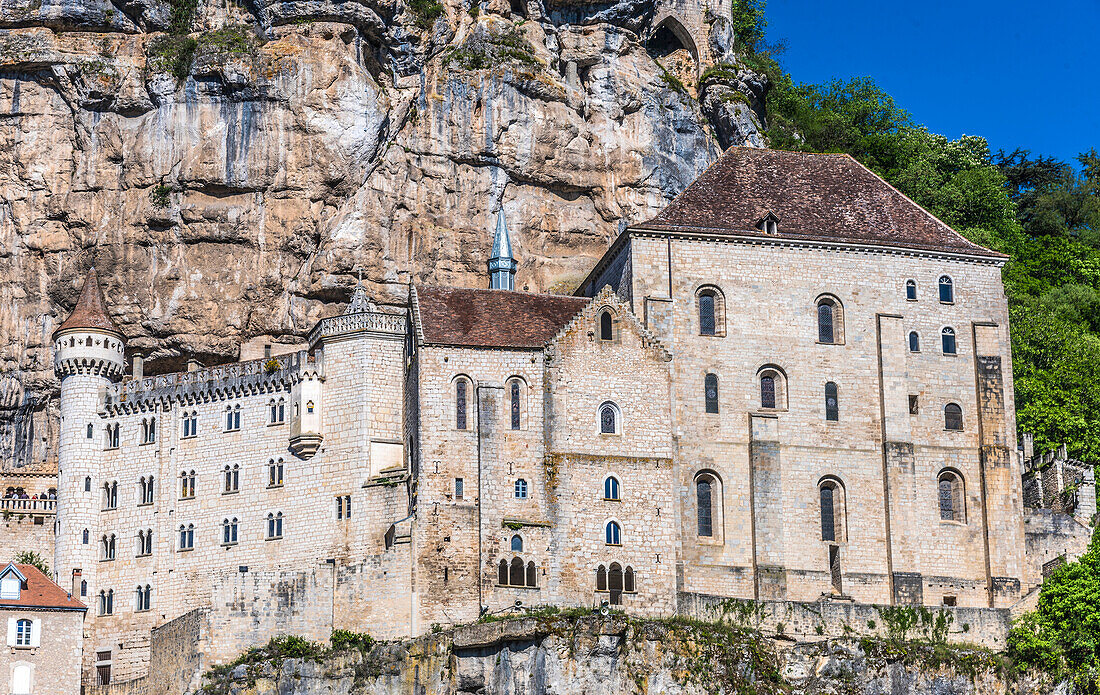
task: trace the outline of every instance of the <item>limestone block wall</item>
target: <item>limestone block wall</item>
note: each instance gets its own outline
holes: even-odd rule
[[[28,551],[36,552],[52,566],[55,548],[54,515],[38,516],[21,515],[17,512],[0,517],[0,562],[5,563],[12,560],[17,553]],[[64,588],[71,589],[71,583]]]
[[[779,545],[772,547],[783,597],[811,600],[830,591],[828,556],[821,546],[819,483],[824,476],[835,476],[843,487],[846,537],[839,550],[844,592],[861,601],[889,603],[899,600],[937,604],[949,595],[961,605],[988,605],[991,572],[1007,597],[1021,571],[1022,544],[1012,525],[1019,517],[1018,462],[997,454],[998,475],[984,495],[981,489],[983,454],[1014,450],[1011,360],[1007,341],[1007,311],[998,265],[909,254],[633,236],[630,241],[633,309],[668,304],[671,330],[665,338],[673,354],[673,424],[682,484],[687,486],[701,469],[714,471],[721,480],[723,525],[728,530],[721,545],[701,542],[689,532],[695,522],[690,489],[683,490],[685,589],[752,598],[753,549],[750,413],[775,417],[777,493],[760,512],[782,520]],[[936,476],[946,467],[958,469],[965,483],[966,523],[940,521]],[[818,342],[816,300],[827,293],[843,307],[834,344]],[[696,296],[706,286],[719,292],[719,335],[700,335]],[[782,375],[783,404],[766,414],[760,407],[759,371],[770,364]],[[705,413],[702,382],[709,372],[719,381],[719,414]],[[838,385],[839,420],[826,421],[824,387],[830,381]],[[964,430],[946,430],[943,409],[950,402],[962,406]],[[979,391],[976,374],[997,356],[997,376]],[[953,280],[953,303],[938,301],[938,279],[945,274]],[[943,354],[941,330],[954,329],[958,354]],[[989,511],[989,551],[982,502],[997,499]],[[917,282],[917,300],[906,300],[905,282]],[[983,428],[997,431],[984,442],[979,438],[979,409]],[[909,351],[908,334],[917,332],[920,350]],[[975,326],[980,326],[985,347],[976,350]]]
[[[1027,509],[1023,518],[1026,565],[1023,581],[1023,592],[1027,593],[1041,585],[1044,577],[1063,562],[1070,562],[1086,553],[1094,530],[1071,515],[1048,509]]]

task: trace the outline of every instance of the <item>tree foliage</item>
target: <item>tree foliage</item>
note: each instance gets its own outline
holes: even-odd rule
[[[1042,585],[1036,610],[1024,616],[1014,624],[1008,639],[1008,652],[1019,667],[1037,667],[1057,677],[1071,679],[1081,693],[1100,693],[1100,545],[1095,533],[1089,551],[1078,560],[1058,568]]]
[[[20,564],[32,565],[38,569],[49,578],[50,574],[50,569],[44,558],[35,551],[21,551],[15,555],[14,562]]]

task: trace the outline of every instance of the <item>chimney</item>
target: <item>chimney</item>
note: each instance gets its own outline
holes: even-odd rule
[[[1034,436],[1030,433],[1021,433],[1021,437],[1023,446],[1023,455],[1025,460],[1031,460],[1034,456]]]
[[[189,358],[187,361],[187,372],[194,372],[204,368],[201,362],[194,358]]]
[[[139,380],[143,379],[144,369],[144,358],[140,355],[134,355],[132,359],[132,378],[135,380]]]

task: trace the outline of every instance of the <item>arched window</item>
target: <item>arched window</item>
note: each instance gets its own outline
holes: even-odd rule
[[[86,544],[85,545],[89,543],[89,529],[85,528],[82,533],[82,544]]]
[[[836,541],[835,527],[834,486],[824,484],[820,486],[820,498],[821,538],[825,541]]]
[[[760,400],[762,408],[775,409],[778,403],[777,399],[776,378],[774,374],[770,373],[763,373],[760,378]]]
[[[194,546],[194,525],[192,524],[185,525],[181,524],[179,528],[179,550],[191,550]]]
[[[183,432],[182,437],[187,438],[197,436],[197,410],[183,413]]]
[[[227,464],[223,468],[224,480],[224,486],[223,493],[234,493],[239,491],[239,464],[235,464],[231,467]]]
[[[135,594],[136,599],[135,606],[135,610],[139,612],[151,610],[151,585],[138,585]]]
[[[837,383],[829,381],[825,385],[825,412],[827,421],[838,421],[839,417],[838,392]]]
[[[275,539],[282,538],[283,534],[283,514],[279,512],[277,513],[268,513],[267,518],[268,525],[267,532],[267,539]]]
[[[964,485],[962,477],[955,470],[942,470],[938,477],[938,493],[940,520],[966,523]]]
[[[530,588],[537,588],[537,569],[533,561],[527,563],[526,578],[526,586]]]
[[[195,497],[195,485],[196,475],[194,470],[181,472],[180,477],[181,482],[180,497],[182,499],[189,499]]]
[[[604,499],[607,500],[618,501],[621,499],[620,494],[620,484],[618,479],[614,476],[608,476],[604,482]]]
[[[307,400],[306,409],[307,414],[313,414],[314,412],[314,403],[312,400],[308,401]]]
[[[956,337],[954,329],[950,327],[946,327],[941,330],[942,340],[942,350],[944,355],[953,355],[957,353]]]
[[[697,290],[697,305],[700,335],[719,336],[725,336],[724,313],[724,298],[716,286],[705,286]]]
[[[948,403],[944,409],[945,429],[950,430],[959,431],[963,430],[963,420],[961,407],[957,404],[953,403]]]
[[[90,492],[91,488],[91,478],[87,476],[86,476],[84,480],[84,491],[86,492]]]
[[[498,566],[498,585],[503,586],[507,586],[509,582],[509,564],[507,560],[501,559]]]
[[[607,591],[607,572],[604,565],[600,565],[597,569],[596,576],[596,591]]]
[[[238,543],[238,519],[235,517],[223,519],[223,544],[229,545]]]
[[[823,343],[832,344],[836,342],[835,320],[837,304],[830,298],[826,297],[819,300],[817,304],[818,342]]]
[[[468,410],[468,396],[469,382],[463,378],[458,378],[455,383],[455,428],[459,430],[466,430],[468,426],[467,418]]]
[[[80,586],[80,596],[83,597],[87,596],[87,581],[82,579]]]
[[[507,382],[508,405],[509,411],[509,425],[511,430],[519,430],[523,428],[524,419],[526,415],[526,397],[527,391],[526,384],[520,377],[512,377]]]
[[[623,591],[623,571],[621,566],[617,563],[612,563],[609,568],[608,575],[608,590],[610,594],[609,603],[613,605],[617,605],[621,604],[621,595]]]
[[[635,593],[636,590],[635,585],[635,573],[631,566],[626,566],[624,573],[624,584],[623,588],[625,593]]]
[[[954,299],[953,288],[953,281],[949,276],[945,275],[939,278],[939,301],[942,303],[953,303]]]
[[[713,537],[713,520],[714,494],[713,477],[703,474],[696,478],[697,526],[697,535],[701,537]]]
[[[618,409],[616,405],[610,402],[604,402],[599,409],[599,430],[601,434],[616,434],[620,433],[620,417]]]
[[[94,430],[93,426],[90,422],[87,426],[86,434],[86,438],[91,439],[93,438]]]
[[[621,528],[618,522],[614,521],[608,521],[605,527],[605,543],[608,545],[621,545]]]
[[[707,373],[704,382],[705,408],[706,413],[715,414],[719,413],[718,388],[718,379],[716,375],[712,373]]]
[[[514,498],[522,500],[528,498],[528,482],[524,479],[520,478],[515,480],[514,485]]]
[[[521,587],[525,585],[525,568],[522,559],[517,557],[512,560],[510,565],[509,580],[509,585]]]
[[[522,537],[518,534],[514,534],[511,538],[510,545],[512,552],[517,553],[523,553],[523,541]]]
[[[612,341],[614,338],[614,319],[611,312],[607,310],[600,312],[600,340],[605,341]]]
[[[920,351],[920,343],[919,334],[915,331],[911,331],[908,336],[909,350],[914,353]]]
[[[905,286],[906,300],[913,301],[917,300],[917,285],[915,281],[911,279],[907,281]]]
[[[268,488],[280,487],[283,485],[284,465],[284,460],[280,457],[278,460],[273,459],[269,460],[268,469]]]

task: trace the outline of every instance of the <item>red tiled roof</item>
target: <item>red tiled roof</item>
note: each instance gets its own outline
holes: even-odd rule
[[[84,604],[68,595],[67,592],[32,565],[22,564],[15,564],[16,568],[26,577],[26,587],[22,589],[18,600],[0,599],[0,609],[11,608],[35,608],[65,610],[86,610]],[[9,565],[0,566],[0,573]]]
[[[743,236],[767,236],[755,225],[770,212],[779,218],[777,237],[782,238],[908,248],[1002,258],[1007,257],[970,242],[846,154],[814,154],[733,146],[654,218],[634,227],[638,229],[685,233],[697,232]]]
[[[425,344],[478,347],[541,348],[574,316],[588,303],[587,298],[497,290],[432,287],[416,287],[416,293],[420,325]]]
[[[99,285],[97,274],[93,266],[86,277],[75,307],[67,319],[55,330],[54,335],[66,330],[90,328],[112,332],[121,336],[121,332],[106,311],[106,303],[101,289]]]

